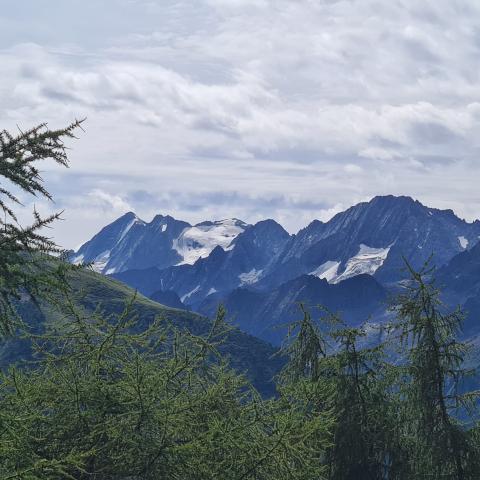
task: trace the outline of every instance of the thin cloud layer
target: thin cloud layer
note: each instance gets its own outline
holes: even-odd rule
[[[44,121],[55,127],[87,116],[86,131],[72,146],[72,169],[66,173],[52,166],[47,175],[58,205],[43,205],[43,209],[65,208],[65,222],[57,231],[58,240],[68,247],[78,244],[109,220],[131,208],[147,219],[155,213],[167,213],[191,221],[234,216],[251,222],[270,216],[294,232],[315,218],[326,219],[338,210],[378,194],[409,194],[432,206],[451,208],[468,219],[479,218],[480,200],[477,193],[480,104],[480,74],[476,63],[480,52],[480,5],[474,1],[397,2],[359,1],[210,0],[191,2],[126,0],[67,2],[51,0],[52,18],[33,1],[27,17],[22,6],[8,6],[0,21],[1,127],[12,129]]]

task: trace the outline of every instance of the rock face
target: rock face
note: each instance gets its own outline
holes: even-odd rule
[[[463,334],[466,336],[480,335],[480,243],[477,243],[473,248],[457,255],[446,265],[437,272],[436,277],[438,287],[442,290],[444,302],[450,307],[457,305],[462,307],[466,316],[464,321]]]
[[[311,312],[314,318],[319,313],[317,307],[321,305],[330,311],[340,313],[343,319],[353,326],[367,321],[371,315],[383,315],[387,294],[386,290],[371,276],[362,274],[336,284],[329,284],[327,280],[308,275],[304,275],[285,283],[270,291],[262,292],[243,287],[234,290],[221,300],[231,317],[231,321],[243,330],[268,341],[274,344],[280,344],[286,335],[288,324],[301,318],[300,303],[304,304]],[[197,309],[207,315],[213,315],[220,299],[213,296],[208,298],[201,304]]]

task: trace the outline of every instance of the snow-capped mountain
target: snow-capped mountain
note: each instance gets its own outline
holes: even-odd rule
[[[163,288],[176,291],[184,303],[194,306],[208,296],[217,292],[226,293],[239,286],[254,285],[262,276],[263,271],[267,269],[284,247],[290,236],[279,224],[272,220],[266,220],[249,227],[235,238],[228,251],[217,246],[208,257],[200,259],[193,265],[186,265],[164,269],[161,283]]]
[[[219,250],[210,260],[194,267],[198,259],[208,259],[218,246],[224,252],[235,252],[228,256],[228,267],[222,267],[221,285],[250,285],[257,284],[263,288],[271,288],[303,274],[311,274],[335,284],[359,274],[366,273],[386,282],[396,281],[401,278],[405,257],[415,267],[420,267],[431,255],[436,266],[442,266],[455,255],[474,246],[480,238],[480,221],[469,223],[455,216],[452,211],[429,208],[408,197],[376,197],[369,202],[360,203],[337,215],[327,222],[314,221],[295,235],[290,235],[272,219],[260,222],[252,229],[242,221],[235,219],[201,223],[193,226],[168,216],[157,215],[149,224],[129,212],[103,229],[71,256],[72,262],[92,262],[96,270],[106,274],[117,274],[131,270],[141,270],[154,267],[160,270],[175,266],[175,273],[167,275],[169,283],[185,282],[183,277],[198,277],[200,271],[223,255]],[[209,289],[218,290],[218,285],[210,284]]]
[[[431,263],[457,275],[454,259],[473,268],[480,235],[480,221],[469,223],[457,217],[452,211],[429,208],[408,197],[384,196],[356,205],[336,215],[328,222],[314,221],[295,235],[290,235],[274,220],[266,220],[251,226],[235,219],[191,225],[168,216],[158,215],[148,224],[130,212],[106,227],[76,252],[70,259],[75,262],[93,262],[95,268],[124,282],[158,301],[208,314],[220,303],[225,303],[237,317],[237,324],[246,331],[273,341],[277,338],[269,328],[289,319],[296,302],[304,301],[311,305],[322,304],[341,311],[351,323],[372,315],[379,319],[385,312],[384,294],[408,275],[404,267],[404,258],[417,270],[432,256]],[[479,290],[461,302],[471,304],[474,310],[480,312],[480,302],[475,303]],[[480,285],[480,274],[475,269],[465,281],[472,282],[471,275],[479,277],[476,285]],[[454,291],[454,282],[449,282],[449,292]],[[455,293],[448,297],[456,299]]]
[[[429,208],[408,197],[376,197],[369,202],[361,203],[338,214],[326,223],[315,221],[292,237],[277,261],[264,275],[260,282],[270,288],[303,274],[311,274],[335,283],[362,273],[373,275],[383,282],[395,282],[403,277],[404,257],[417,269],[432,255],[432,262],[438,266],[444,265],[455,255],[471,247],[479,241],[480,229],[480,222],[469,223],[456,217],[453,211]]]
[[[279,224],[272,220],[267,220],[248,227],[236,237],[228,248],[224,249],[218,244],[208,257],[198,259],[193,265],[187,264],[173,266],[163,270],[158,269],[140,270],[121,272],[113,276],[118,279],[136,288],[146,295],[150,295],[155,289],[174,290],[180,297],[182,302],[189,305],[196,305],[206,297],[215,293],[226,293],[237,287],[256,284],[264,272],[282,251],[290,236]],[[146,276],[150,281],[146,282]]]
[[[154,267],[161,269],[174,265],[193,264],[200,258],[206,258],[216,246],[220,246],[227,250],[238,235],[245,230],[247,224],[237,219],[230,219],[212,222],[204,222],[193,226],[186,222],[177,220],[169,216],[156,215],[150,224],[140,219],[131,212],[124,215],[103,229],[89,241],[84,244],[69,259],[74,263],[92,263],[95,270],[108,275],[132,269],[143,269]]]

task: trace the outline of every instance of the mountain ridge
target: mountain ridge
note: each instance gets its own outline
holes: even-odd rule
[[[169,215],[155,215],[151,222],[145,222],[132,212],[128,212],[100,230],[94,237],[82,245],[77,251],[70,255],[70,262],[75,263],[91,263],[95,271],[106,274],[113,274],[132,269],[142,269],[152,267],[165,268],[183,263],[192,264],[198,259],[209,255],[218,244],[227,249],[231,243],[248,225],[243,221],[236,219],[226,219],[213,222],[207,221],[194,225],[184,221],[175,219]]]
[[[113,223],[97,235],[119,241],[110,250],[119,257],[120,270],[110,273],[111,264],[105,264],[103,271],[149,296],[154,295],[203,314],[210,314],[214,305],[222,302],[232,306],[239,314],[241,328],[269,340],[273,338],[259,322],[277,323],[286,319],[288,307],[281,297],[290,298],[294,302],[304,301],[300,291],[308,291],[307,302],[329,304],[330,299],[326,293],[342,292],[341,297],[331,307],[346,312],[350,322],[357,322],[360,317],[383,314],[379,305],[381,295],[373,287],[364,296],[370,312],[358,306],[356,315],[352,310],[350,299],[365,290],[367,284],[386,292],[397,287],[408,274],[405,269],[404,258],[417,270],[433,256],[433,264],[443,269],[456,255],[472,250],[480,239],[480,221],[468,222],[457,217],[451,209],[443,210],[428,207],[410,197],[387,195],[354,205],[326,222],[315,220],[292,236],[276,221],[269,219],[250,225],[236,219],[213,222],[207,221],[193,226],[169,217],[168,221],[161,215],[155,217],[158,221],[147,224],[131,214],[117,224]],[[281,307],[272,309],[262,308],[264,319],[238,304],[240,300],[258,305],[265,297]],[[178,246],[186,231],[191,242],[186,256]],[[102,254],[103,245],[97,246],[95,252]],[[82,247],[86,253],[91,246],[87,243]],[[138,238],[131,237],[138,232],[142,233]],[[131,224],[128,233],[123,231]],[[142,226],[154,224],[155,228]],[[143,236],[145,228],[150,232]],[[168,231],[176,234],[168,237]],[[165,252],[165,258],[157,257]]]

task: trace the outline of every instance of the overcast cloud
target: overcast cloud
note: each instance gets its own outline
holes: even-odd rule
[[[87,117],[84,133],[72,145],[70,171],[42,165],[57,204],[37,203],[41,211],[64,209],[65,221],[56,227],[56,238],[66,247],[76,246],[119,215],[132,209],[147,221],[157,212],[194,222],[235,216],[251,223],[270,216],[293,232],[315,218],[326,220],[341,209],[378,194],[408,194],[431,206],[450,209],[470,220],[480,217],[479,164],[480,130],[480,3],[476,0],[393,1],[275,0],[103,0],[30,0],[4,6],[0,19],[0,128],[15,129],[47,120],[51,127],[60,127],[76,118]]]

